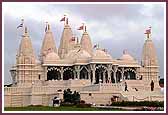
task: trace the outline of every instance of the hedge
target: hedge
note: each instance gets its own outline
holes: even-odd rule
[[[139,102],[135,101],[131,102],[132,101],[123,101],[121,102],[112,102],[111,106],[143,106],[156,107],[164,107],[164,102],[162,101],[143,101]]]

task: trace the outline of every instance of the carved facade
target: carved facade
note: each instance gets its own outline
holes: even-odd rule
[[[60,94],[56,91],[59,89],[65,90],[63,89],[70,88],[79,91],[86,101],[87,100],[85,96],[88,93],[96,91],[101,95],[101,92],[110,93],[112,94],[116,92],[120,95],[124,95],[122,87],[123,87],[123,82],[128,82],[128,88],[130,84],[130,90],[135,87],[145,92],[150,90],[150,82],[153,80],[155,83],[156,89],[159,88],[158,83],[158,79],[159,67],[156,53],[151,37],[146,39],[143,47],[141,64],[136,60],[125,50],[121,58],[117,59],[113,59],[108,52],[99,47],[93,48],[90,36],[86,30],[84,31],[80,43],[78,39],[76,41],[72,40],[73,34],[70,26],[67,21],[64,27],[61,39],[59,48],[57,49],[50,25],[48,23],[41,49],[40,56],[40,60],[35,56],[30,37],[29,36],[27,28],[25,26],[25,31],[22,38],[17,56],[16,57],[16,64],[12,67],[11,72],[13,83],[12,88],[5,88],[5,99],[11,101],[5,106],[11,106],[12,101],[11,96],[13,95],[12,90],[17,89],[23,93],[23,91],[19,88],[28,88],[32,94],[30,101],[22,105],[36,104],[47,105],[42,102],[38,98],[43,98],[36,95],[48,94],[46,103],[48,104],[52,96]],[[98,103],[98,98],[93,99]],[[41,92],[37,91],[39,87]],[[54,92],[49,89],[53,88]],[[125,96],[128,100],[129,100],[129,97]],[[84,92],[88,92],[85,95]],[[49,91],[44,91],[44,89]],[[19,93],[21,96],[24,96]],[[133,83],[137,82],[137,84]],[[36,92],[34,91],[36,88]]]

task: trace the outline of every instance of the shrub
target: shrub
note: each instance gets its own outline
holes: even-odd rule
[[[85,102],[86,101],[82,100],[81,99],[80,104],[85,104]]]
[[[83,103],[75,105],[80,108],[86,108],[91,107],[91,104],[86,104]]]
[[[65,102],[67,103],[64,102],[60,104],[60,106],[64,106],[69,107],[70,106],[74,106],[74,104],[72,103]]]
[[[114,102],[110,105],[113,106],[143,106],[156,107],[164,107],[164,102],[162,101],[163,102],[155,101],[146,101],[136,102],[138,101],[131,102],[127,101],[124,101],[120,102]]]

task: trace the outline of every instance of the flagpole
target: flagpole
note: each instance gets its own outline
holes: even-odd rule
[[[64,22],[64,27],[66,24],[66,15],[64,14],[65,21]]]
[[[84,32],[84,23],[82,23],[83,25],[83,34]]]
[[[24,34],[24,27],[25,29],[24,19],[21,19],[22,25],[23,23],[22,34]]]

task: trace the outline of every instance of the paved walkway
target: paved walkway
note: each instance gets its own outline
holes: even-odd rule
[[[105,108],[117,109],[130,110],[128,111],[137,110],[142,110],[144,108],[142,106],[138,107],[130,107],[116,106],[94,106],[92,107]]]

